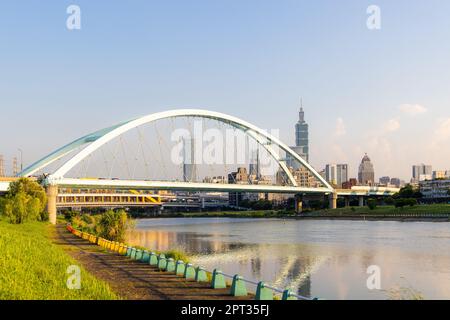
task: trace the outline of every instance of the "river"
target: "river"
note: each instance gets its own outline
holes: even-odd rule
[[[328,299],[391,299],[421,297],[428,299],[450,299],[450,223],[377,221],[311,220],[208,218],[164,218],[138,220],[136,228],[127,235],[130,244],[143,246],[155,250],[181,249],[193,256],[192,262],[212,270],[217,267],[227,274],[239,274],[250,280],[262,280],[280,289],[291,288],[300,295]],[[369,277],[368,270],[369,266],[376,266],[374,270],[380,270],[380,289],[369,289],[367,283]]]

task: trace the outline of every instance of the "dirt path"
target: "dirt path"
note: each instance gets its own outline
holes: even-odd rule
[[[239,300],[243,298],[230,297],[229,293],[229,289],[219,290],[210,289],[209,284],[197,283],[193,281],[187,281],[175,275],[157,270],[156,268],[113,253],[108,253],[102,248],[82,239],[76,237],[67,231],[63,225],[57,225],[55,243],[62,246],[67,253],[79,262],[85,269],[98,278],[108,283],[111,287],[121,298],[131,300]]]

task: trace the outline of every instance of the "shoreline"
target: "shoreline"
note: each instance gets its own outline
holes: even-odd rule
[[[412,217],[381,216],[359,215],[337,216],[330,215],[316,216],[294,216],[290,215],[268,216],[229,215],[203,215],[201,214],[195,215],[189,214],[191,215],[171,215],[142,217],[136,217],[133,219],[139,220],[162,219],[169,219],[180,218],[178,219],[189,218],[196,219],[203,218],[212,219],[223,218],[246,219],[276,219],[299,220],[337,220],[360,221],[388,221],[411,222],[450,222],[450,216],[444,217]]]

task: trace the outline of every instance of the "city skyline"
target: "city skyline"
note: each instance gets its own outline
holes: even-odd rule
[[[345,3],[307,2],[262,3],[254,1],[224,5],[199,1],[196,5],[137,2],[133,5],[109,4],[107,14],[102,3],[76,1],[82,11],[82,29],[70,32],[65,27],[67,2],[26,3],[19,1],[0,5],[0,37],[7,40],[0,44],[2,53],[0,83],[2,117],[9,120],[2,122],[0,153],[4,155],[6,169],[11,171],[12,157],[19,157],[17,148],[22,148],[25,165],[80,136],[136,116],[169,109],[192,107],[221,111],[249,121],[265,129],[281,129],[281,140],[290,146],[295,144],[292,129],[300,95],[303,99],[310,131],[310,163],[319,170],[329,163],[349,163],[349,177],[355,177],[361,157],[367,152],[375,166],[376,180],[382,176],[398,177],[407,181],[411,178],[411,165],[427,162],[437,170],[448,170],[450,154],[450,94],[446,88],[450,80],[449,43],[441,40],[449,37],[450,22],[446,17],[450,4],[441,2],[421,3],[378,1],[382,16],[381,30],[369,30],[366,25],[368,1],[350,1]]]

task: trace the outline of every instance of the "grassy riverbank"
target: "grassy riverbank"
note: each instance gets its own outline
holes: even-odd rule
[[[272,210],[264,211],[234,211],[212,212],[181,213],[165,214],[159,217],[179,217],[206,218],[210,217],[229,218],[284,218],[307,217],[312,218],[317,217],[323,218],[330,217],[347,218],[345,217],[353,218],[364,217],[368,216],[374,218],[400,218],[404,215],[410,215],[419,216],[424,219],[432,219],[436,216],[443,215],[450,215],[450,204],[433,204],[431,205],[423,205],[409,206],[402,208],[397,208],[393,206],[379,206],[372,210],[368,206],[360,207],[353,207],[339,208],[335,210],[331,210],[327,209],[314,211],[305,211],[299,217],[292,211],[283,210],[281,211]]]
[[[69,266],[79,264],[65,253],[62,248],[52,242],[55,232],[54,227],[42,222],[32,222],[19,225],[12,225],[0,218],[0,251],[1,255],[0,264],[0,300],[106,300],[117,299],[116,295],[112,292],[107,284],[98,280],[81,268],[81,290],[68,290],[66,283],[70,275],[66,273]]]
[[[206,212],[184,213],[164,214],[164,216],[177,217],[209,217],[232,218],[279,218],[291,216],[295,216],[294,212],[286,211],[266,210],[262,210],[258,211],[254,210],[252,211],[220,211]]]
[[[307,216],[319,216],[324,217],[331,216],[335,217],[356,216],[371,216],[375,217],[380,216],[393,216],[391,217],[406,215],[416,215],[433,218],[433,216],[446,215],[450,215],[450,205],[446,204],[434,204],[430,205],[423,205],[409,206],[402,208],[397,208],[393,206],[379,206],[372,210],[366,206],[364,207],[353,207],[339,208],[335,210],[321,210],[308,213]]]

